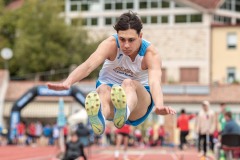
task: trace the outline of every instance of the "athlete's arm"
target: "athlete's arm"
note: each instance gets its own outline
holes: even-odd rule
[[[111,36],[99,44],[98,48],[96,49],[86,61],[81,64],[73,71],[70,74],[64,82],[60,83],[48,83],[47,85],[49,89],[58,90],[63,90],[68,89],[75,83],[81,80],[86,77],[94,70],[99,66],[107,59],[112,59],[112,57],[116,54],[117,48],[115,37]]]
[[[152,96],[156,109],[155,108],[155,113],[159,115],[174,114],[176,113],[176,111],[170,107],[164,106],[163,101],[163,96],[161,86],[161,78],[162,74],[161,69],[161,60],[160,56],[152,45],[147,49],[147,50],[146,54],[144,58],[144,64],[146,64],[146,68],[148,68],[149,79],[149,83],[150,89]]]

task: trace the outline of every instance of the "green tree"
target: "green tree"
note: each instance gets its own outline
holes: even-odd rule
[[[24,4],[19,10],[5,12],[4,16],[4,22],[0,26],[3,30],[10,27],[11,36],[1,33],[0,34],[8,41],[3,45],[13,47],[14,55],[10,63],[11,76],[24,78],[31,73],[43,72],[53,70],[68,68],[73,64],[81,64],[87,55],[87,58],[97,46],[97,42],[90,42],[87,32],[80,27],[74,27],[65,24],[64,19],[60,14],[63,1],[55,0],[47,1],[49,0],[25,0]],[[64,77],[50,76],[56,80]],[[13,37],[12,42],[10,37]],[[94,76],[96,72],[91,75]],[[44,79],[49,80],[45,77]]]

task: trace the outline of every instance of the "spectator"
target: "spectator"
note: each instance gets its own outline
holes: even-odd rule
[[[41,142],[40,142],[43,130],[43,129],[42,125],[40,121],[37,121],[35,124],[35,130],[36,142],[39,146]]]
[[[140,129],[138,128],[136,128],[134,132],[134,133],[137,143],[138,146],[139,144],[142,148],[144,146],[143,142],[142,133]]]
[[[116,148],[115,153],[114,155],[116,159],[119,159],[119,153],[120,147],[123,142],[124,146],[124,160],[128,159],[127,158],[127,154],[128,146],[129,138],[131,130],[130,131],[130,126],[125,124],[121,129],[117,129],[116,132],[117,135],[116,140]]]
[[[177,120],[177,126],[180,130],[180,144],[179,146],[180,150],[183,150],[183,146],[187,144],[186,136],[189,134],[189,122],[193,117],[194,119],[195,115],[187,115],[184,108],[183,110],[182,108],[181,113]]]
[[[105,133],[106,137],[106,144],[107,146],[112,144],[111,136],[112,132],[112,129],[109,123],[106,125]]]
[[[18,143],[21,145],[25,144],[24,143],[25,136],[25,132],[26,128],[25,129],[25,125],[22,121],[18,123],[17,126],[17,132],[18,138],[17,136],[18,140]]]
[[[43,129],[44,142],[45,146],[47,144],[48,145],[52,145],[51,141],[52,135],[52,129],[50,125],[48,124],[44,126]]]
[[[79,141],[84,147],[89,146],[89,142],[90,144],[89,140],[90,132],[88,128],[87,128],[81,121],[78,125],[76,133],[77,133],[79,140]]]
[[[65,150],[65,154],[63,160],[77,160],[75,159],[84,160],[82,159],[86,160],[87,159],[84,153],[83,148],[84,148],[82,144],[79,141],[79,139],[77,133],[76,134],[75,132],[71,134],[71,136],[70,141],[66,143]]]
[[[35,144],[36,142],[36,128],[34,123],[32,121],[28,126],[27,131],[28,137],[27,144],[33,144],[31,143]]]
[[[56,147],[59,147],[61,145],[59,143],[60,131],[57,125],[55,124],[53,127],[52,135],[54,142],[53,142]]]
[[[155,146],[156,144],[156,142],[154,140],[154,131],[153,126],[151,126],[147,129],[148,141],[148,145],[151,146]]]
[[[66,143],[68,134],[68,126],[66,124],[63,128],[64,142],[65,143]]]
[[[201,152],[200,155],[205,157],[207,153],[207,136],[209,136],[210,145],[210,149],[213,151],[214,144],[213,141],[213,134],[215,130],[216,126],[215,115],[213,111],[209,109],[210,105],[211,104],[207,101],[203,101],[202,104],[202,109],[199,113],[197,119],[197,126],[196,124],[197,133],[199,134],[198,141],[198,150],[200,153],[203,146],[203,155]],[[203,140],[203,144],[201,143]]]
[[[240,134],[240,127],[232,118],[232,113],[230,111],[226,111],[228,112],[225,112],[224,116],[226,123],[221,133],[221,135],[228,134]],[[219,159],[221,144],[219,141],[214,148],[215,158],[218,159]]]
[[[219,133],[220,132],[224,129],[226,122],[225,117],[224,119],[224,114],[228,111],[230,111],[230,109],[226,107],[226,104],[225,103],[221,103],[220,106],[220,112],[218,116],[218,123],[219,121],[218,129]]]
[[[232,113],[228,111],[228,113],[227,111],[224,115],[225,121],[226,119],[226,124],[222,132],[221,131],[221,135],[232,133],[235,133],[240,134],[240,127],[232,118]]]
[[[160,146],[163,146],[164,144],[165,130],[164,126],[162,125],[161,124],[158,130],[158,142]]]

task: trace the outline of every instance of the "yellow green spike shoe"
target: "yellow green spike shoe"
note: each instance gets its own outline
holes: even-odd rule
[[[93,130],[96,135],[100,135],[104,132],[105,128],[105,121],[103,116],[101,112],[101,105],[99,96],[97,92],[95,91],[91,91],[86,97],[85,104],[85,108],[87,112],[89,120]]]
[[[122,128],[125,123],[127,119],[126,117],[127,117],[126,95],[122,87],[118,85],[113,85],[113,87],[111,89],[111,100],[115,108],[114,111],[115,111],[114,116],[113,122],[114,122],[115,127],[120,128]]]

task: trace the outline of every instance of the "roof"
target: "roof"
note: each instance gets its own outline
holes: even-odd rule
[[[201,11],[206,12],[214,10],[218,8],[225,0],[174,0],[180,3],[182,3],[186,5]]]
[[[226,85],[222,85],[212,86],[210,88],[210,94],[206,95],[186,95],[188,94],[182,95],[164,95],[164,101],[168,103],[198,103],[204,101],[202,100],[207,100],[211,102],[212,103],[220,103],[224,102],[227,103],[240,104],[240,97],[239,99],[240,91],[240,85],[230,85],[224,84]]]
[[[216,9],[223,0],[186,0],[189,1],[191,3],[193,3],[206,9]]]
[[[227,103],[240,104],[240,97],[239,99],[240,91],[240,85],[229,85],[225,84],[225,85],[220,84],[215,86],[210,86],[210,94],[200,95],[193,94],[195,95],[185,94],[164,94],[164,102],[167,103],[200,103],[204,100],[208,100],[212,103],[219,103],[223,102]],[[31,88],[37,85],[45,85],[46,82],[23,81],[11,81],[10,80],[8,90],[7,88],[6,99],[4,100],[10,101],[14,101],[18,99]],[[83,81],[78,84],[86,89],[86,90],[84,90],[80,87],[83,92],[86,92],[95,88],[95,81]],[[37,101],[58,101],[58,97],[39,97],[35,97]],[[74,99],[71,97],[65,97],[64,100],[67,101],[71,101]]]

